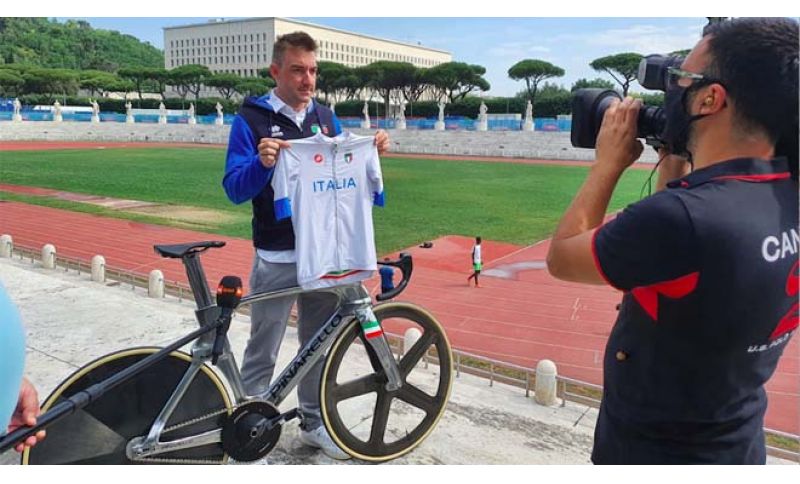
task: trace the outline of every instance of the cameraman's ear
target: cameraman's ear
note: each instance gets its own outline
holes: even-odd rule
[[[727,106],[727,92],[720,84],[711,84],[706,92],[700,96],[701,102],[699,110],[699,114],[715,114]]]

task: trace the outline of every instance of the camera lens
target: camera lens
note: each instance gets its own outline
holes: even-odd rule
[[[668,71],[666,70],[670,67],[679,67],[682,65],[684,58],[679,56],[666,56],[658,54],[645,56],[640,62],[637,74],[637,79],[642,87],[646,89],[666,91]]]
[[[637,137],[642,138],[659,138],[664,131],[666,123],[666,115],[662,107],[651,106],[642,106],[639,112],[637,123]]]
[[[592,89],[579,89],[574,95],[572,105],[573,116],[571,130],[571,142],[574,147],[583,148],[595,148],[596,140],[605,112],[614,99],[622,99],[621,95],[614,90]],[[666,116],[662,108],[651,106],[643,106],[639,112],[637,123],[637,137],[642,138],[660,139],[666,123]]]

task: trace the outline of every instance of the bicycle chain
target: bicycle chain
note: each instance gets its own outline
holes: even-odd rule
[[[186,465],[193,464],[221,465],[223,462],[215,460],[191,459],[155,457],[134,457],[130,459],[135,462],[139,462],[159,464],[182,464]],[[161,435],[163,435],[181,428],[212,418],[216,417],[224,413],[229,413],[235,411],[239,406],[235,406],[230,409],[230,411],[226,408],[203,415],[168,427],[163,430]]]

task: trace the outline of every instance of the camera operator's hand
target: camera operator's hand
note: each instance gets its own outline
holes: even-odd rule
[[[596,148],[596,155],[597,165],[615,169],[620,173],[640,157],[643,150],[643,144],[636,139],[638,114],[641,106],[641,102],[630,97],[626,97],[623,101],[614,100],[606,111],[597,137]]]

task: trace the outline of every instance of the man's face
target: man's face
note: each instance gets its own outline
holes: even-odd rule
[[[290,106],[295,109],[303,107],[309,103],[314,96],[317,72],[316,56],[314,52],[304,50],[300,48],[290,48],[285,51],[281,65],[273,63],[270,67],[270,72],[275,81],[279,97]]]

